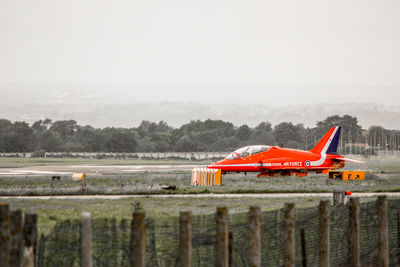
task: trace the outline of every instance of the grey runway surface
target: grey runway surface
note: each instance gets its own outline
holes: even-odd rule
[[[151,197],[158,198],[285,198],[308,197],[321,197],[328,198],[334,195],[331,193],[276,193],[274,194],[185,194],[145,195],[69,195],[47,196],[0,196],[0,199],[15,199],[38,200],[65,199],[78,199],[82,200],[89,199],[107,199],[114,200],[112,199],[135,198]],[[386,195],[390,197],[400,197],[400,192],[381,192],[379,193],[352,193],[351,197],[375,197],[383,195]]]
[[[143,172],[153,172],[176,171],[190,171],[194,168],[199,167],[207,167],[204,165],[51,165],[47,166],[34,166],[18,168],[0,168],[0,177],[11,176],[23,177],[28,175],[31,176],[62,175],[71,175],[76,172],[83,172],[89,175],[110,174],[125,174]]]

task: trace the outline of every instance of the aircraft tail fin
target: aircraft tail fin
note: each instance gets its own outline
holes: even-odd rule
[[[310,152],[316,153],[335,154],[336,154],[340,135],[341,129],[340,125],[335,127],[331,128],[323,137]]]

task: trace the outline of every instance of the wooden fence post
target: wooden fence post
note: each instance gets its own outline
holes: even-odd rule
[[[21,210],[15,210],[10,212],[10,235],[11,233],[10,240],[10,266],[22,266],[24,261],[24,248],[23,229],[22,214]]]
[[[8,204],[0,204],[0,266],[5,266],[5,267],[9,266],[10,262],[9,258],[10,254],[10,223],[9,212],[9,208]]]
[[[25,243],[25,245],[24,266],[28,267],[26,266],[32,267],[36,266],[36,255],[37,233],[37,214],[33,213],[26,213],[25,216],[23,231]]]
[[[234,240],[233,233],[232,231],[229,231],[228,236],[228,266],[231,267],[232,265],[233,249],[233,244]]]
[[[285,245],[284,262],[284,266],[287,267],[294,267],[295,265],[295,204],[293,203],[286,203],[285,208]]]
[[[302,262],[302,267],[307,267],[307,258],[306,249],[305,232],[303,227],[300,231],[301,246]]]
[[[81,266],[84,267],[92,267],[92,226],[91,215],[89,212],[85,212],[83,213],[82,213],[81,234]]]
[[[46,239],[43,233],[40,235],[38,248],[37,255],[37,264],[38,266],[42,266],[44,265],[43,262],[45,261],[44,256],[44,254],[46,250]]]
[[[229,262],[228,237],[228,210],[226,206],[220,206],[222,207],[217,207],[216,226],[216,266],[219,267],[228,267]]]
[[[261,265],[261,212],[260,207],[255,206],[251,206],[253,207],[250,207],[249,222],[250,234],[250,267],[260,267]]]
[[[360,211],[359,204],[359,198],[357,197],[352,197],[354,198],[350,198],[350,204],[349,209],[350,207],[349,229],[349,236],[350,262],[350,266],[357,267],[361,266],[360,265],[360,234],[359,215]]]
[[[385,267],[389,266],[389,259],[388,236],[388,205],[387,196],[379,196],[377,202],[378,206],[379,226],[379,259],[378,266]]]
[[[319,258],[319,266],[322,267],[329,267],[329,230],[330,217],[329,210],[329,201],[325,200],[326,201],[320,201],[320,205],[319,209],[320,215],[320,237]]]
[[[189,267],[191,266],[192,256],[192,216],[191,211],[184,211],[180,212],[180,244],[179,257],[180,267]]]
[[[140,210],[135,210],[133,214],[132,227],[133,238],[132,243],[132,266],[135,267],[144,267],[145,265],[145,240],[146,230],[145,219],[145,215],[144,211]]]
[[[397,240],[398,244],[397,249],[397,256],[398,262],[397,262],[400,267],[400,213],[398,213],[397,216]]]

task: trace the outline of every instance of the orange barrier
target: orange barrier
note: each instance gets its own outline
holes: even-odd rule
[[[204,168],[194,168],[192,171],[192,180],[191,184],[197,186],[206,186],[221,185],[222,181],[222,174],[221,170]]]
[[[84,180],[85,178],[85,173],[73,173],[72,178],[74,180]]]
[[[344,181],[353,180],[357,181],[361,180],[365,180],[366,171],[330,171],[329,174],[329,179],[339,179]]]

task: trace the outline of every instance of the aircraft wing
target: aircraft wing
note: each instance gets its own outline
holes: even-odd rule
[[[342,157],[344,156],[336,155],[329,154],[327,155],[329,159],[337,160],[341,161],[345,161],[357,163],[365,163],[365,162],[353,159]]]

